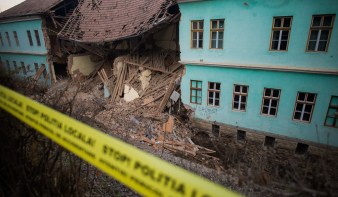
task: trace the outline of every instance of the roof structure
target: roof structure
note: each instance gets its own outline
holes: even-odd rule
[[[83,0],[74,11],[63,28],[58,35],[62,39],[70,40],[87,43],[107,42],[117,40],[128,38],[129,36],[136,35],[146,32],[153,27],[170,19],[172,15],[168,13],[169,7],[176,4],[176,0],[99,0]]]
[[[0,13],[0,18],[4,18],[20,16],[28,15],[33,14],[38,14],[42,13],[46,11],[50,8],[54,6],[63,1],[64,0],[27,0],[5,11]]]

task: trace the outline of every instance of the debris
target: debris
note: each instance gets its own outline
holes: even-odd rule
[[[124,100],[128,102],[132,101],[137,98],[139,98],[139,96],[137,92],[131,87],[129,85],[125,85],[124,92]]]
[[[178,102],[176,101],[180,98],[180,94],[178,92],[174,91],[173,90],[172,96],[171,94],[170,99],[174,101],[174,102]]]
[[[132,116],[130,116],[130,120],[131,118],[135,123],[139,125],[141,123]]]
[[[146,87],[148,87],[150,79],[151,79],[151,71],[149,70],[145,70],[141,73],[140,80],[142,83],[142,87],[143,91]]]
[[[163,131],[165,131],[171,133],[173,132],[174,122],[171,116],[170,116],[168,120],[168,122],[163,124]]]

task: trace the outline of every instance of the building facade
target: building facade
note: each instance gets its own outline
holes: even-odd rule
[[[182,15],[180,23],[180,39],[181,61],[186,67],[186,72],[182,80],[182,100],[186,107],[194,110],[194,122],[216,133],[220,131],[232,133],[236,133],[239,140],[247,137],[260,138],[266,144],[273,145],[277,144],[291,146],[299,152],[306,152],[310,146],[328,147],[335,150],[338,146],[338,124],[337,120],[338,98],[338,26],[335,22],[338,9],[338,2],[331,0],[320,1],[312,0],[307,1],[295,0],[272,1],[262,0],[239,1],[235,0],[209,1],[178,0]]]

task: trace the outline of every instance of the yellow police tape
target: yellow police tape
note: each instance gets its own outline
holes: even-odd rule
[[[80,157],[113,177],[141,194],[145,196],[168,197],[210,197],[221,196],[234,197],[240,195],[233,192],[214,183],[153,156],[115,138],[101,132],[67,116],[0,85],[0,107],[4,109],[21,120],[28,124],[67,149]]]

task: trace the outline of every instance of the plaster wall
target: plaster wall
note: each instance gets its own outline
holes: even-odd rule
[[[72,59],[71,74],[73,74],[73,77],[75,78],[79,77],[76,75],[80,74],[84,76],[88,76],[91,72],[95,70],[95,65],[96,63],[91,61],[90,56],[91,55],[83,55],[85,56],[80,56],[68,57],[70,58],[74,58]],[[77,71],[78,69],[79,73],[75,71]]]
[[[329,75],[309,74],[288,72],[268,71],[230,68],[212,67],[196,66],[186,65],[186,73],[182,80],[182,102],[191,106],[195,111],[194,117],[211,121],[219,122],[235,126],[271,133],[314,142],[318,142],[317,134],[319,139],[319,143],[332,145],[333,146],[338,146],[338,129],[324,126],[326,115],[330,101],[332,95],[338,96],[338,89],[335,84],[338,84],[338,76]],[[297,94],[298,91],[318,94],[313,113],[311,123],[296,122],[292,120]],[[281,92],[277,117],[269,117],[260,115],[264,88],[268,88],[281,89]],[[234,84],[243,85],[248,85],[249,87],[246,112],[241,112],[232,110],[233,88]],[[212,107],[207,105],[208,82],[216,82],[221,83],[220,103],[220,107]],[[190,80],[197,80],[202,81],[202,101],[201,105],[194,104],[190,103]],[[317,133],[316,126],[319,128]]]
[[[246,64],[283,66],[309,68],[338,69],[338,18],[336,17],[332,32],[331,38],[327,52],[305,52],[308,38],[312,15],[337,14],[338,10],[338,4],[336,0],[269,0],[218,0],[216,1],[205,1],[179,4],[180,10],[182,14],[179,30],[181,57],[182,61],[195,61],[229,63]],[[288,51],[284,52],[278,51],[269,51],[271,33],[273,18],[279,16],[293,16],[292,26],[290,35]],[[224,19],[224,45],[223,49],[209,49],[210,31],[210,19]],[[191,20],[204,20],[204,26],[203,49],[191,49]]]

